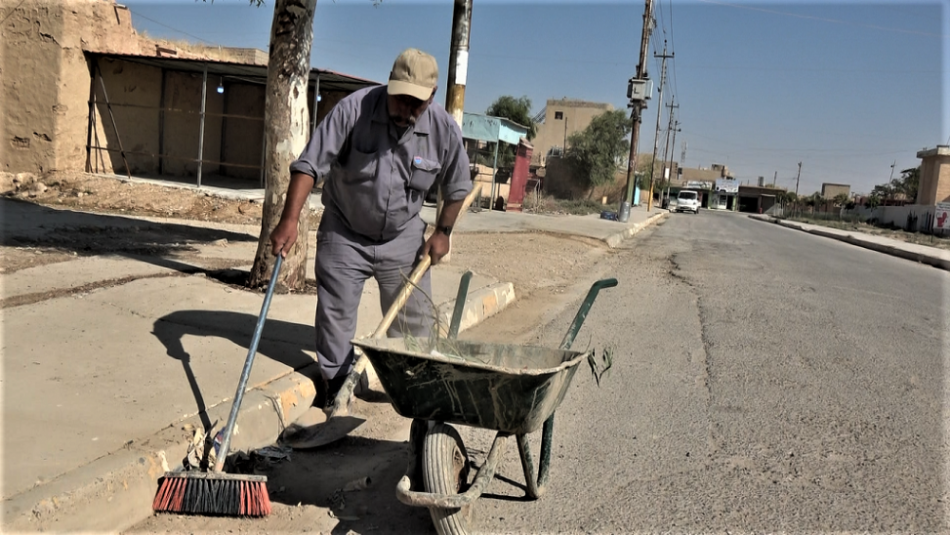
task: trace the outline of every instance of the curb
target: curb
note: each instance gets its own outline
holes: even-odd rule
[[[175,468],[185,456],[190,439],[182,429],[186,423],[201,429],[200,416],[196,415],[171,424],[154,434],[138,441],[130,441],[122,448],[48,482],[5,500],[0,505],[3,532],[117,532],[130,528],[153,514],[151,505],[157,488],[157,481],[168,468]],[[232,440],[232,452],[259,448],[273,443],[284,427],[304,414],[311,406],[316,393],[313,379],[320,376],[319,366],[314,363],[266,383],[252,386],[246,393],[240,410],[237,429]],[[516,299],[512,283],[496,283],[469,293],[460,330],[468,329],[504,309]],[[206,410],[211,422],[226,422],[232,401],[228,399]],[[371,388],[383,391],[369,366]],[[446,326],[452,317],[450,311],[443,314]]]
[[[607,244],[609,248],[615,248],[621,244],[626,239],[655,224],[669,216],[669,211],[654,215],[645,221],[628,228],[621,232],[609,236],[603,240]]]
[[[818,236],[837,240],[881,253],[932,266],[937,268],[950,271],[950,255],[946,258],[922,252],[916,252],[902,247],[889,245],[863,239],[850,234],[840,234],[819,229],[809,229],[797,224],[766,216],[749,215],[749,218],[765,222],[773,223],[784,227],[801,231]]]

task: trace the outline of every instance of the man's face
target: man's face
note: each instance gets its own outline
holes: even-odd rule
[[[423,101],[408,95],[388,95],[388,110],[390,118],[397,127],[404,128],[414,125],[419,116],[421,116],[432,102],[436,88],[432,88],[434,89],[428,100]]]

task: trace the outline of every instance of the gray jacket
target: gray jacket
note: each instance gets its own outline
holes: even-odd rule
[[[473,189],[468,157],[464,149],[460,127],[441,106],[433,102],[412,127],[399,138],[387,112],[387,87],[383,85],[360,90],[341,100],[315,129],[312,136],[300,157],[290,165],[290,170],[325,180],[322,199],[326,209],[340,216],[350,229],[373,240],[388,241],[404,230],[411,219],[418,216],[426,193],[434,183],[438,183],[445,201],[462,200]]]

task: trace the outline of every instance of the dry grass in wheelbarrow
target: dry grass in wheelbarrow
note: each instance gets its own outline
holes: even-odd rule
[[[421,288],[410,281],[404,276],[404,282],[410,284],[421,293],[429,304],[433,327],[427,337],[417,337],[411,334],[408,327],[404,322],[398,328],[404,340],[406,350],[415,353],[427,354],[455,359],[479,362],[483,364],[490,364],[489,360],[480,359],[464,351],[461,344],[457,339],[442,336],[442,332],[448,332],[449,326],[444,323],[441,307],[435,303],[431,296]],[[587,361],[593,377],[598,387],[613,365],[613,358],[614,348],[610,347],[605,348],[599,352],[599,359],[597,349],[590,349],[591,341],[588,341],[588,348],[585,352],[590,351]]]

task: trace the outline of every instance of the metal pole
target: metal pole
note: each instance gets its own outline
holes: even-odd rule
[[[99,69],[98,60],[96,62],[96,69],[98,73],[98,77],[102,88],[106,104],[114,130],[122,159],[125,164],[128,177],[131,181],[130,167],[128,163],[115,120],[111,105],[108,96],[104,80],[101,74],[101,69]]]
[[[624,213],[623,204],[632,204],[636,179],[636,163],[642,110],[646,108],[644,101],[638,101],[632,105],[633,109],[631,113],[632,129],[628,163],[626,196],[621,201],[621,206],[618,213]],[[643,25],[639,61],[636,75],[637,79],[645,79],[647,75],[646,64],[646,58],[651,30],[652,14],[652,0],[645,0],[645,10],[643,16]]]
[[[653,161],[651,165],[650,186],[648,201],[648,212],[652,210],[653,197],[656,163],[656,159],[658,148],[658,141],[661,117],[662,116],[663,88],[665,84],[666,74],[666,60],[669,57],[666,53],[666,42],[664,42],[664,50],[662,56],[662,65],[661,80],[658,97],[660,105],[658,107],[657,120],[654,141]]]
[[[802,162],[798,162],[798,174],[796,180],[796,198],[798,197],[799,193],[800,178]]]
[[[197,187],[201,188],[203,150],[204,132],[206,105],[207,75],[207,64],[205,64],[203,70],[202,88],[201,95],[200,112],[199,135],[198,156],[197,179]]]
[[[677,107],[673,103],[675,96],[675,94],[670,105],[667,105],[670,109],[669,123],[666,135],[666,144],[664,149],[663,160],[664,177],[667,181],[667,186],[666,191],[668,197],[669,191],[669,178],[666,177],[667,162],[669,157],[670,139],[673,127],[673,109]]]
[[[94,67],[89,74],[91,74],[89,100],[89,111],[87,129],[86,162],[85,170],[88,173],[92,172],[91,153],[92,139],[95,110],[95,79],[96,77]]]
[[[667,189],[666,196],[669,197],[670,193],[670,184],[672,179],[673,173],[672,161],[675,154],[675,140],[676,134],[679,130],[679,121],[676,121],[673,130],[673,140],[670,146],[671,149],[669,157],[671,161],[670,170],[670,177],[667,181]]]
[[[165,115],[166,76],[167,72],[164,68],[161,71],[160,105],[159,113],[158,138],[159,167],[158,167],[160,175],[164,174],[164,160],[165,156],[164,143]]]
[[[496,178],[497,170],[498,148],[500,141],[496,141],[495,146],[494,152],[493,169],[492,178],[491,193],[491,197],[489,201],[489,211],[492,211],[493,209],[495,198]]]

